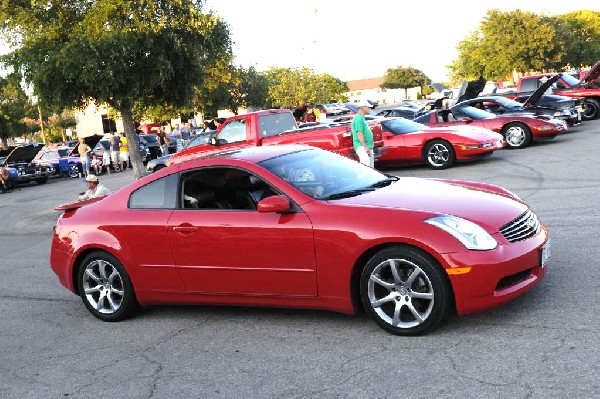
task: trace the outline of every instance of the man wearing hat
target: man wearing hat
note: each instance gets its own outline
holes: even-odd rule
[[[87,191],[83,193],[79,194],[78,199],[80,201],[88,200],[88,199],[100,197],[105,196],[111,194],[111,191],[103,185],[99,183],[99,180],[97,176],[93,174],[89,174],[84,180],[87,187]]]
[[[353,145],[361,163],[374,168],[373,146],[374,148],[373,133],[367,124],[364,116],[370,112],[371,106],[366,100],[361,100],[356,104],[358,108],[356,115],[353,118],[351,126],[352,130]]]

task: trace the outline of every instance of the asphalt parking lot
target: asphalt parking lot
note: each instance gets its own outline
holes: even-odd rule
[[[600,194],[600,169],[597,161],[600,144],[600,120],[586,122],[553,140],[518,150],[502,150],[483,160],[436,172],[419,165],[385,170],[394,175],[472,180],[502,185],[525,200],[547,226],[554,245],[547,277],[535,289],[501,308],[463,317],[453,317],[431,334],[421,337],[397,337],[384,332],[363,314],[355,316],[308,310],[197,306],[147,308],[132,319],[118,323],[103,323],[89,314],[79,299],[61,286],[48,264],[52,227],[59,214],[53,207],[73,199],[85,188],[80,179],[52,179],[45,185],[30,184],[0,197],[0,398],[9,398],[317,398],[585,398],[600,397],[600,346],[598,271],[600,224],[600,213],[595,203]],[[101,177],[101,181],[113,191],[133,180],[131,171]]]

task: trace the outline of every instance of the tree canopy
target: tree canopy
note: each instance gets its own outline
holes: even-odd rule
[[[582,11],[556,16],[540,15],[518,9],[514,11],[504,12],[497,10],[490,10],[480,24],[479,29],[471,33],[457,45],[458,56],[449,67],[451,76],[454,81],[459,81],[464,78],[471,79],[481,76],[495,80],[503,80],[514,71],[522,73],[551,70],[562,70],[570,68],[579,68],[593,65],[600,57],[600,12]]]
[[[33,114],[33,107],[29,99],[21,86],[21,76],[17,73],[8,74],[5,78],[0,77],[0,139],[5,147],[7,138],[17,136],[26,133],[27,127],[23,120],[27,116]]]
[[[4,0],[0,9],[2,32],[14,49],[5,60],[17,70],[21,71],[37,96],[47,103],[66,108],[86,105],[91,101],[107,104],[120,112],[124,122],[128,142],[136,143],[132,112],[135,103],[143,107],[166,105],[181,106],[188,104],[194,93],[195,87],[201,85],[207,77],[207,70],[221,64],[228,65],[232,57],[228,26],[213,14],[203,14],[201,2],[192,0],[65,0],[40,1]],[[145,173],[139,153],[134,147],[131,153],[136,178]]]
[[[401,88],[405,90],[405,97],[407,97],[407,89],[418,86],[422,88],[431,84],[431,81],[422,71],[412,67],[406,67],[400,66],[398,67],[388,69],[384,75],[384,80],[381,87],[387,89],[397,89]]]
[[[276,107],[286,107],[290,108],[317,103],[326,103],[342,101],[346,101],[344,93],[348,91],[347,84],[339,79],[327,74],[315,74],[313,70],[308,68],[291,69],[287,68],[272,68],[266,72],[268,88],[267,102]]]

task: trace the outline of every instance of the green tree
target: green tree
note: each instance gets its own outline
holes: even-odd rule
[[[465,39],[461,40],[457,46],[458,57],[448,66],[450,73],[450,77],[453,82],[462,82],[463,79],[473,80],[485,75],[486,60],[482,58],[480,51],[482,37],[480,31],[473,31]]]
[[[431,84],[431,79],[426,76],[422,71],[412,67],[407,67],[400,66],[388,69],[384,75],[384,80],[381,87],[387,89],[397,89],[401,88],[405,90],[405,98],[408,98],[407,89],[415,87],[423,87]]]
[[[191,0],[67,0],[40,1],[4,0],[0,7],[3,33],[14,49],[7,59],[9,63],[23,72],[25,78],[32,86],[36,95],[46,102],[63,107],[82,107],[92,101],[107,104],[119,111],[123,120],[128,143],[136,142],[132,110],[138,101],[141,108],[164,104],[180,107],[188,104],[194,93],[194,88],[205,81],[207,69],[219,63],[229,64],[232,57],[228,26],[213,14],[202,14],[202,2]],[[140,177],[145,173],[139,152],[132,146],[131,157],[135,176]]]
[[[478,52],[480,60],[486,60],[484,77],[495,80],[503,79],[514,71],[524,72],[545,70],[550,65],[560,59],[562,53],[559,48],[556,37],[556,31],[548,18],[517,9],[509,12],[504,12],[497,10],[489,10],[480,27],[482,38]]]
[[[48,142],[58,142],[67,140],[66,133],[66,128],[74,128],[77,123],[73,112],[69,111],[65,111],[59,114],[54,114],[49,117],[46,127],[45,134],[46,138]]]
[[[5,148],[7,144],[8,137],[16,137],[28,133],[29,131],[23,119],[33,113],[33,107],[29,99],[21,86],[21,74],[13,73],[8,75],[4,78],[0,77],[0,140]]]
[[[558,16],[550,20],[556,30],[562,56],[558,61],[549,66],[556,70],[561,70],[569,68],[581,68],[595,64],[600,58],[600,12],[586,10],[582,10]]]
[[[268,96],[267,101],[276,107],[291,108],[316,103],[327,103],[335,101],[343,101],[348,90],[346,83],[328,74],[315,74],[313,70],[308,68],[291,69],[287,68],[272,68],[267,71],[268,89]]]

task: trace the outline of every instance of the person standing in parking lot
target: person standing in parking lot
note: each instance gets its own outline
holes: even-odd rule
[[[113,133],[109,141],[110,143],[111,161],[112,159],[113,168],[115,172],[119,172],[120,170],[120,162],[119,158],[120,152],[120,146],[121,142],[119,137],[117,133]]]
[[[358,108],[356,115],[353,117],[351,126],[352,130],[353,145],[361,163],[374,168],[374,163],[373,146],[374,148],[373,133],[366,122],[365,115],[370,112],[371,106],[366,100],[361,100],[356,104]]]
[[[89,157],[92,150],[86,143],[84,138],[79,138],[78,152],[80,157],[83,173],[84,171],[85,176],[88,176],[90,172],[90,161]]]
[[[168,146],[169,140],[165,130],[165,126],[161,126],[161,130],[157,134],[157,136],[162,153],[163,156],[169,154]]]

